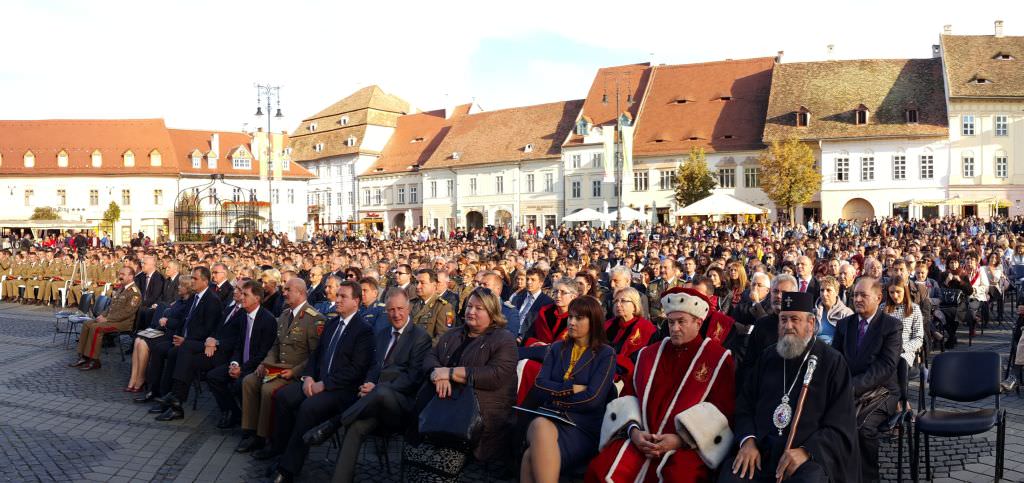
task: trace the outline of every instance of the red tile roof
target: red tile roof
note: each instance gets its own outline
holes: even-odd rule
[[[178,166],[173,145],[167,129],[162,119],[140,119],[136,120],[18,120],[0,121],[0,175],[122,175],[173,176],[178,174]],[[161,166],[151,166],[149,154],[155,149],[161,154]],[[92,167],[91,154],[98,149],[102,156],[102,165],[98,168]],[[122,156],[130,149],[134,155],[134,167],[125,167]],[[63,150],[68,154],[68,167],[58,167],[57,154]],[[34,156],[34,167],[26,168],[23,161],[26,151],[31,151]]]
[[[651,68],[649,84],[643,97],[634,132],[634,155],[685,154],[695,147],[709,152],[763,149],[762,136],[769,98],[774,57],[743,59],[694,64],[659,66]]]
[[[621,112],[625,112],[635,119],[647,88],[651,71],[650,63],[642,63],[600,68],[596,74],[582,108],[582,118],[586,118],[592,125],[599,126],[615,122]],[[579,144],[583,142],[583,137],[575,134],[571,134],[564,144],[568,145]],[[617,106],[616,91],[617,85],[619,89]],[[630,97],[634,101],[630,104],[626,102]]]
[[[388,174],[414,171],[424,164],[439,145],[450,128],[452,121],[466,114],[469,105],[456,107],[453,119],[446,119],[445,110],[439,110],[407,115],[398,118],[397,127],[385,147],[380,156],[367,171],[365,175]],[[411,165],[417,168],[410,169]]]
[[[169,131],[177,154],[176,160],[182,174],[198,175],[221,174],[228,176],[260,176],[259,164],[253,152],[251,134],[235,132],[170,129]],[[287,170],[282,170],[282,177],[286,178],[305,179],[315,178],[313,174],[295,162],[290,162]],[[240,147],[244,147],[252,159],[249,169],[234,169],[231,157]],[[219,150],[215,169],[209,169],[205,155],[211,151],[211,138],[214,133],[219,134]],[[192,152],[197,150],[204,155],[200,168],[193,168],[191,158]],[[286,135],[283,143],[287,145],[288,140]]]
[[[573,100],[472,114],[455,120],[439,145],[423,165],[423,169],[547,159],[560,157],[560,145],[572,130],[584,100]],[[532,149],[526,150],[528,144]],[[458,160],[454,155],[457,151]]]

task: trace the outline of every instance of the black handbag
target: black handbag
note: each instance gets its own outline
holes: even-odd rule
[[[483,421],[478,400],[473,389],[473,382],[471,374],[465,385],[458,389],[453,387],[451,396],[442,400],[435,394],[432,399],[420,413],[418,422],[419,434],[427,441],[437,444],[458,446],[475,443],[483,427]]]
[[[438,446],[425,442],[414,444],[408,442],[403,446],[402,459],[402,481],[421,483],[454,483],[458,481],[467,460],[467,455],[465,451]]]
[[[963,299],[963,290],[952,288],[942,288],[940,294],[940,305],[944,307],[959,306]]]

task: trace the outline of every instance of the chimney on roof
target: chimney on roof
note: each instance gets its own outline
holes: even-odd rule
[[[1003,21],[1001,20],[996,20],[994,23],[994,35],[996,38],[1000,38],[1004,36],[1003,33]]]
[[[932,58],[940,58],[941,56],[941,46],[937,44],[933,44],[932,47]]]
[[[943,34],[947,35],[951,35],[952,33],[952,26],[951,24],[947,24],[943,26]]]
[[[781,50],[777,52],[777,55],[775,59],[776,63],[781,64],[783,61],[784,52],[785,51]]]
[[[219,144],[219,133],[212,133],[210,143],[211,147],[211,151],[215,153],[220,153]]]

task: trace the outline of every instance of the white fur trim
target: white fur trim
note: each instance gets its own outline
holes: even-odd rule
[[[675,420],[676,431],[683,440],[696,446],[698,454],[709,468],[714,469],[721,463],[731,449],[734,436],[729,426],[728,418],[712,403],[704,401],[676,415]]]
[[[709,310],[709,305],[705,300],[697,296],[681,292],[677,293],[668,294],[661,298],[663,313],[680,312],[688,313],[702,320],[707,317]]]
[[[522,381],[522,377],[524,369],[529,359],[522,359],[518,361],[516,368],[517,374],[517,391],[521,387]]]
[[[599,444],[599,448],[602,449],[609,443],[613,436],[630,424],[635,423],[643,426],[641,419],[641,413],[638,399],[634,396],[624,396],[615,399],[607,404],[601,429]]]
[[[685,386],[692,371],[694,366],[700,358],[705,348],[712,339],[705,338],[702,342],[700,347],[690,364],[674,395],[672,400],[668,406],[669,409],[664,416],[661,422],[653,433],[654,434],[661,434],[664,430],[666,424],[670,418],[670,414],[671,408],[675,407],[677,400],[682,388]]]

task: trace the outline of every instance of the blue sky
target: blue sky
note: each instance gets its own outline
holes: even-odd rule
[[[636,62],[681,63],[768,56],[785,49],[784,61],[866,58],[927,57],[944,24],[953,24],[954,33],[991,34],[993,19],[1005,20],[1007,35],[1024,35],[1024,10],[1018,1],[834,1],[790,0],[783,2],[736,0],[730,2],[630,1],[560,2],[533,0],[500,3],[453,0],[442,2],[342,2],[326,0],[240,0],[155,2],[131,0],[5,0],[0,3],[0,42],[4,54],[0,69],[0,117],[5,119],[162,117],[171,127],[233,130],[266,123],[255,118],[255,82],[283,85],[281,106],[287,117],[272,128],[291,131],[300,121],[364,85],[375,84],[425,110],[476,100],[486,110],[584,97],[597,67]]]

